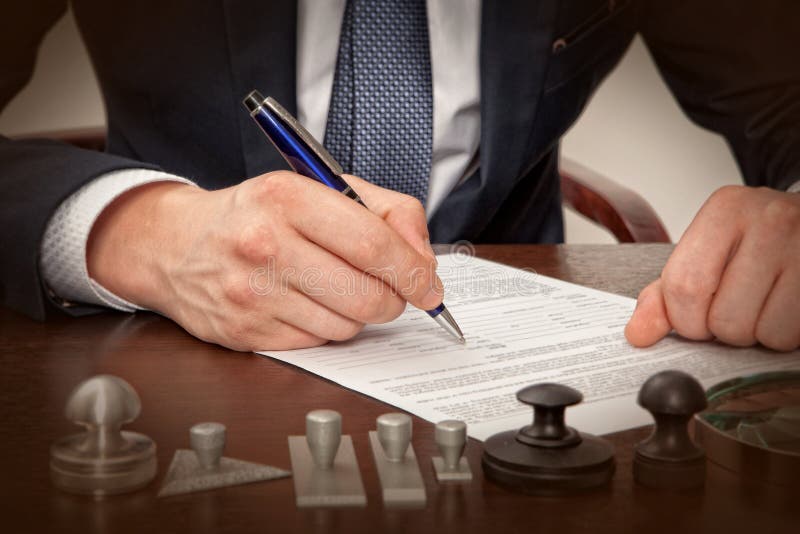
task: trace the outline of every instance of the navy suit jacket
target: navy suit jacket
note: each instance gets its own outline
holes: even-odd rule
[[[800,17],[800,1],[787,0],[483,0],[480,42],[481,111],[480,168],[446,198],[429,224],[434,242],[560,242],[562,230],[557,162],[560,137],[577,118],[596,87],[622,57],[636,33],[642,34],[662,73],[684,110],[698,123],[724,134],[734,151],[748,183],[784,188],[800,177],[800,44],[796,24]],[[0,137],[0,302],[40,319],[52,305],[39,277],[38,250],[48,219],[64,199],[95,176],[120,168],[151,167],[194,179],[205,188],[220,188],[286,165],[246,114],[240,100],[254,87],[275,98],[296,113],[296,0],[141,0],[134,2],[72,0],[72,9],[94,65],[107,108],[108,148],[104,155],[48,141],[13,141]],[[29,81],[42,35],[65,13],[67,0],[13,0],[0,22],[0,108]]]

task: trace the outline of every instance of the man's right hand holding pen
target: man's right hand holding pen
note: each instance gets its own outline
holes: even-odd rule
[[[367,209],[334,190],[290,171],[278,171],[253,178],[228,189],[208,191],[182,184],[163,182],[142,186],[125,193],[107,208],[93,226],[87,250],[87,264],[90,276],[110,291],[139,306],[169,316],[196,337],[238,350],[281,350],[321,345],[330,340],[347,340],[361,330],[366,323],[388,323],[402,313],[407,302],[426,311],[435,308],[443,301],[442,283],[435,273],[435,257],[429,242],[424,208],[415,198],[376,186],[350,175],[345,179],[371,209]]]

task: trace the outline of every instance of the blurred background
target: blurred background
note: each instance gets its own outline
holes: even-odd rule
[[[723,185],[742,182],[741,175],[723,139],[692,124],[682,112],[661,79],[643,43],[637,37],[625,58],[599,89],[585,112],[565,138],[562,146],[564,155],[639,192],[651,204],[662,219],[673,241],[677,241],[705,199],[715,190]],[[50,130],[103,125],[105,120],[103,105],[92,68],[72,17],[70,13],[50,31],[43,43],[33,80],[0,114],[0,134],[12,135]],[[568,210],[566,216],[567,243],[615,243],[610,234]]]

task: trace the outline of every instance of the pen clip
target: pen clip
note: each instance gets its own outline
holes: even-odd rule
[[[298,120],[294,117],[274,99],[268,96],[261,104],[270,110],[289,128],[294,132],[299,139],[303,141],[312,152],[319,157],[322,162],[336,175],[340,175],[344,172],[342,168],[324,147],[318,142],[314,138],[302,125]]]

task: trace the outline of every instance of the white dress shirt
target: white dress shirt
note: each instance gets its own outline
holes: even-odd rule
[[[477,151],[480,137],[480,92],[479,53],[481,0],[427,0],[433,91],[433,130],[432,163],[426,207],[429,218],[464,174]],[[85,185],[61,204],[47,225],[40,253],[40,268],[45,283],[50,291],[64,301],[96,304],[126,311],[137,309],[137,305],[119,298],[89,277],[86,262],[86,245],[92,226],[104,209],[117,197],[132,188],[156,181],[179,181],[191,183],[187,178],[141,169],[115,171],[99,177]],[[337,57],[339,36],[346,0],[298,0],[297,83],[298,118],[317,139],[323,140]]]

